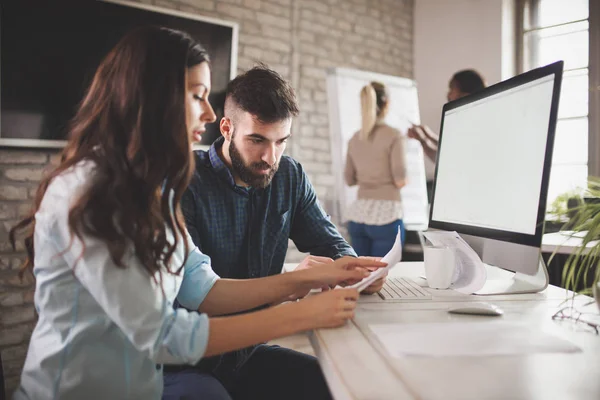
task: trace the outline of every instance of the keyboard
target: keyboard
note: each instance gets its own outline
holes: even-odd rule
[[[413,299],[431,299],[431,294],[422,288],[415,282],[409,278],[395,277],[388,277],[382,289],[377,294],[384,300]]]

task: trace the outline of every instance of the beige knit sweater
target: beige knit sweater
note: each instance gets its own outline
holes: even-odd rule
[[[398,130],[386,124],[375,125],[374,129],[367,141],[359,139],[359,132],[355,133],[349,142],[348,147],[345,170],[345,179],[348,186],[358,185],[358,199],[388,200],[401,201],[400,191],[394,183],[406,179],[405,151],[404,138]]]

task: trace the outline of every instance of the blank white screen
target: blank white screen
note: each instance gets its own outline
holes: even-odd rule
[[[432,220],[534,235],[539,203],[554,80],[554,74],[520,86],[449,111],[445,115],[437,171],[435,193],[432,215]]]

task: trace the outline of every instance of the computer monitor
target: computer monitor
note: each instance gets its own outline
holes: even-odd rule
[[[561,61],[522,74],[487,88],[477,93],[446,104],[443,109],[436,169],[430,213],[430,228],[458,232],[475,250],[486,264],[517,272],[510,282],[488,280],[481,294],[536,292],[548,286],[548,275],[541,256],[541,246],[563,65]]]

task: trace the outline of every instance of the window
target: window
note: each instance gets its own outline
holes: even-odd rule
[[[564,60],[564,70],[561,93],[548,197],[548,205],[560,194],[579,188],[585,188],[588,174],[589,104],[590,75],[589,71],[590,27],[589,14],[590,0],[522,0],[522,39],[521,70],[525,71],[551,63],[558,60]]]

